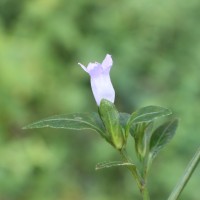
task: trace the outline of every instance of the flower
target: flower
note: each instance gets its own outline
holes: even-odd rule
[[[87,68],[83,65],[80,63],[78,63],[83,69],[85,71],[90,75],[91,86],[94,97],[98,106],[99,106],[102,99],[104,99],[108,100],[113,103],[114,103],[115,96],[115,92],[110,79],[110,70],[112,66],[113,63],[111,55],[107,54],[105,58],[101,64],[97,62],[88,64]]]

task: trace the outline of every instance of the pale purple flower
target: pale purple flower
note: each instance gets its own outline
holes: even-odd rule
[[[87,68],[83,65],[80,63],[78,63],[83,69],[85,71],[90,75],[91,85],[92,91],[97,104],[99,106],[102,99],[105,99],[111,101],[113,104],[114,102],[115,96],[115,92],[110,79],[110,70],[112,66],[113,62],[111,56],[112,55],[107,54],[105,58],[101,64],[97,62],[88,64]]]

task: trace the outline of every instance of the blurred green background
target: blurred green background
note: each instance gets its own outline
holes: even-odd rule
[[[180,119],[180,125],[177,134],[169,145],[160,154],[153,165],[150,175],[149,187],[152,199],[157,200],[166,199],[187,165],[200,143],[200,58],[200,0],[170,0],[166,1],[156,0],[111,0],[107,1],[75,0],[0,0],[0,167],[0,200],[102,200],[141,199],[136,185],[126,168],[117,168],[99,171],[94,170],[96,162],[106,161],[119,159],[115,151],[97,134],[90,131],[77,132],[73,131],[45,129],[23,131],[21,127],[39,119],[58,114],[91,111],[98,111],[90,88],[89,77],[76,63],[80,62],[86,65],[92,61],[101,62],[107,53],[112,55],[114,63],[111,73],[112,81],[116,91],[116,107],[123,112],[131,112],[140,107],[148,105],[158,105],[170,108]],[[199,200],[200,175],[198,168],[193,175],[187,187],[181,196],[181,200]]]

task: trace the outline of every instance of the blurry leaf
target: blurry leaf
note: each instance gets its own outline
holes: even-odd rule
[[[94,130],[102,135],[105,135],[105,129],[101,120],[98,114],[93,112],[91,113],[80,113],[63,115],[59,115],[47,118],[33,123],[22,128],[24,129],[43,128],[45,127],[56,128],[70,129],[77,130],[90,129]]]
[[[135,147],[137,155],[141,160],[142,157],[143,159],[145,155],[149,145],[149,141],[153,127],[153,123],[151,122],[149,123],[138,123],[133,126],[130,132],[133,137],[134,137],[135,143]]]
[[[135,133],[138,132],[138,133],[140,132],[141,133],[136,135],[139,136],[140,136],[143,141],[143,137],[144,133],[142,134],[141,130],[141,126],[139,125],[135,126],[137,125],[135,124],[144,123],[144,128],[146,123],[147,126],[147,124],[160,117],[166,116],[171,114],[172,113],[169,109],[158,106],[148,106],[139,109],[131,114],[131,115],[126,126],[126,136],[128,136],[130,132],[131,133],[133,137]],[[140,130],[139,132],[134,130],[135,128],[139,128],[140,126]],[[137,141],[136,142],[137,144]]]
[[[127,113],[119,113],[119,117],[120,123],[123,128],[125,128],[128,121],[131,115]]]
[[[106,162],[100,163],[97,164],[95,169],[98,170],[106,168],[116,167],[123,166],[131,166],[136,168],[137,167],[133,164],[128,162],[118,161],[113,161],[109,162],[110,161]]]
[[[171,140],[175,133],[178,126],[178,119],[174,119],[170,121],[168,121],[166,122],[157,128],[153,133],[150,140],[150,152],[153,159],[163,147]]]
[[[146,106],[148,107],[144,107],[134,112],[131,116],[129,122],[129,124],[135,123],[148,122],[152,121],[157,118],[165,116],[172,114],[172,113],[169,109],[158,106]]]
[[[123,146],[124,142],[124,138],[122,130],[120,123],[120,117],[118,112],[113,103],[107,100],[103,99],[100,104],[99,109],[100,116],[108,133],[112,143],[117,149],[121,149]]]

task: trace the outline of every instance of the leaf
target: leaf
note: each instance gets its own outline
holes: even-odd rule
[[[149,123],[138,123],[133,126],[131,131],[130,132],[133,137],[134,137],[135,145],[136,152],[139,159],[143,159],[145,157],[146,153],[148,150],[149,142],[153,127],[153,123],[151,122]]]
[[[110,139],[112,144],[118,149],[120,149],[123,147],[124,143],[124,138],[122,129],[120,123],[120,117],[118,112],[113,103],[107,100],[103,99],[100,104],[99,109],[99,113],[102,120],[107,131],[109,135],[109,139]]]
[[[56,128],[70,129],[77,130],[90,129],[94,130],[102,135],[102,136],[105,135],[105,129],[103,124],[98,114],[93,112],[91,113],[80,113],[63,115],[59,115],[51,117],[35,122],[24,127],[22,128],[24,129],[43,128],[45,127]]]
[[[95,169],[98,170],[106,168],[116,167],[125,166],[132,166],[136,168],[137,167],[133,164],[128,162],[117,161],[113,161],[109,162],[110,161],[106,162],[100,163],[97,164]]]
[[[142,123],[149,123],[156,119],[160,117],[166,116],[172,114],[172,113],[169,109],[158,106],[148,106],[146,107],[140,108],[140,109],[132,113],[127,123],[126,128],[126,136],[128,136],[130,131],[131,132],[135,130],[134,129],[135,124]]]
[[[121,126],[123,129],[123,131],[125,136],[125,140],[126,142],[129,134],[129,132],[127,132],[126,127],[127,129],[127,124],[131,115],[127,113],[119,113],[119,118]]]
[[[127,123],[131,115],[127,113],[119,113],[119,118],[121,126],[125,129]]]
[[[144,107],[138,110],[132,114],[129,120],[129,124],[136,123],[148,122],[152,121],[157,118],[165,116],[172,114],[172,113],[169,109],[158,106],[146,106],[148,107]]]
[[[175,133],[178,126],[178,119],[174,119],[169,121],[168,121],[163,124],[156,129],[153,133],[150,140],[150,153],[153,159],[156,155],[157,155],[160,150],[171,140]]]

